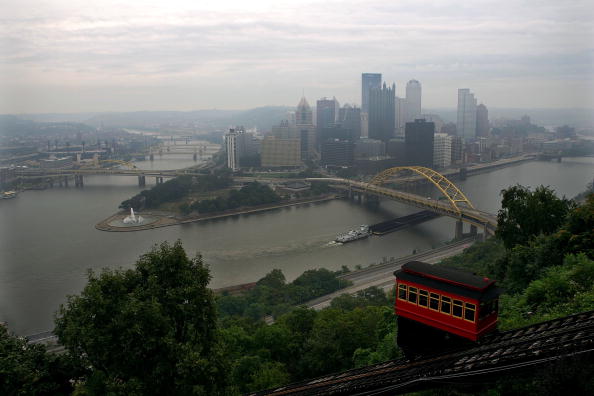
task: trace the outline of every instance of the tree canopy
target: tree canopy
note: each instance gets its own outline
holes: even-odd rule
[[[224,391],[227,370],[218,340],[213,292],[206,287],[210,279],[209,269],[203,264],[201,257],[189,259],[179,241],[172,245],[165,242],[139,258],[133,270],[105,270],[99,275],[90,272],[87,285],[80,295],[69,297],[67,303],[61,306],[56,318],[56,332],[60,341],[84,367],[90,367],[92,374],[85,380],[84,388],[92,394],[114,393],[119,394],[189,394],[210,395]]]

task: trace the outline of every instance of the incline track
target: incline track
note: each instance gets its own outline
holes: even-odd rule
[[[486,378],[500,372],[525,369],[545,363],[573,356],[588,354],[594,352],[594,310],[537,324],[514,330],[489,335],[474,347],[412,362],[405,359],[396,360],[330,375],[252,394],[253,395],[373,395],[394,394],[426,387],[430,384],[446,381],[450,383],[459,380]]]

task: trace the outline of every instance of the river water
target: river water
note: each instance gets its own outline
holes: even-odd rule
[[[385,200],[374,210],[353,202],[338,200],[247,215],[138,232],[112,233],[95,230],[94,224],[115,212],[120,202],[139,192],[136,177],[108,176],[85,177],[85,188],[66,187],[23,192],[16,199],[0,201],[0,322],[7,322],[10,329],[19,334],[30,334],[53,329],[53,315],[68,294],[78,294],[86,283],[87,271],[110,267],[131,268],[138,256],[156,243],[181,239],[189,254],[201,253],[210,267],[213,278],[210,286],[214,288],[255,281],[274,268],[280,268],[290,281],[307,269],[320,268],[338,269],[343,265],[353,267],[380,261],[384,257],[397,257],[409,254],[414,250],[425,250],[451,239],[454,233],[454,219],[441,218],[382,237],[373,237],[344,245],[329,244],[337,234],[360,224],[370,224],[411,213],[416,209]],[[457,184],[478,208],[495,213],[499,207],[500,190],[517,183],[534,187],[542,184],[551,186],[560,194],[572,197],[581,192],[594,176],[594,158],[568,158],[560,162],[528,162],[471,177]],[[162,155],[153,162],[140,162],[137,166],[158,169],[182,168],[195,164],[191,157]],[[155,182],[147,177],[147,186]]]

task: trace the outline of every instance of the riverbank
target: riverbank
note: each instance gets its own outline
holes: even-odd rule
[[[129,214],[126,212],[119,212],[103,220],[95,225],[95,228],[101,231],[114,232],[133,232],[185,224],[222,218],[246,214],[250,214],[288,207],[328,201],[338,199],[337,195],[332,194],[314,198],[303,199],[273,204],[261,205],[253,207],[240,208],[235,210],[228,211],[211,214],[206,214],[180,218],[173,215],[167,215],[149,212],[137,213],[141,215],[149,215],[158,219],[150,224],[135,226],[127,226],[125,227],[115,226],[110,223],[121,220]]]

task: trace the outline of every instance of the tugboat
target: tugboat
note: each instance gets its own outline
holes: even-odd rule
[[[366,238],[371,235],[371,232],[368,225],[362,225],[357,229],[351,230],[344,234],[340,234],[336,237],[335,242],[341,243],[345,243],[354,241],[360,239]]]

